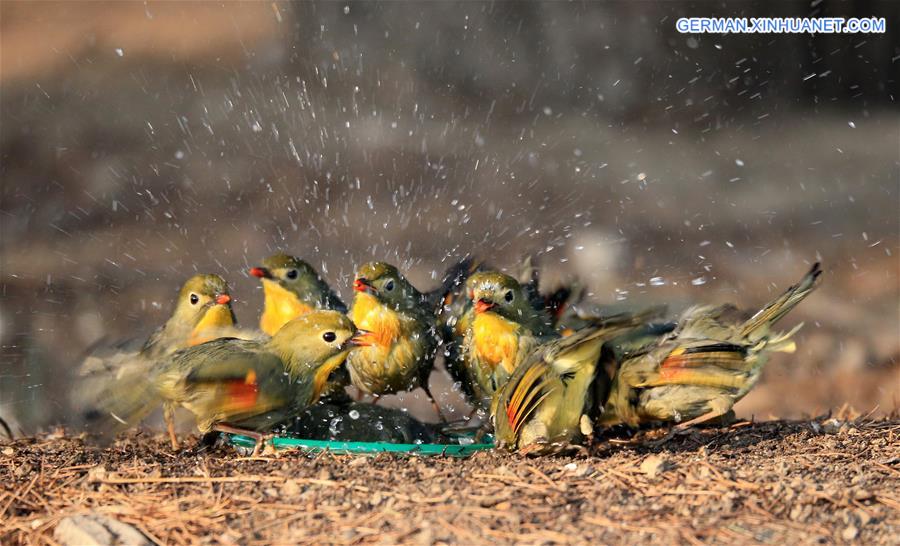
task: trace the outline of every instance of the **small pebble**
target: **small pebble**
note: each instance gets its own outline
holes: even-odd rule
[[[650,478],[654,478],[660,474],[672,468],[673,466],[671,462],[658,455],[651,455],[642,462],[640,466],[640,471],[642,472]]]
[[[859,530],[856,526],[851,524],[843,530],[841,535],[843,539],[848,541],[853,540],[858,536]]]

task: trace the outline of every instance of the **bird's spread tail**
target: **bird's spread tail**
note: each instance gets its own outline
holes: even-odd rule
[[[511,394],[509,395],[504,408],[504,414],[500,418],[506,418],[509,427],[516,436],[524,424],[540,405],[543,400],[549,395],[551,390],[549,386],[550,382],[546,375],[548,367],[544,361],[534,361],[510,383],[514,383]]]
[[[80,391],[79,399],[83,401],[78,409],[89,432],[108,438],[120,431],[139,422],[152,412],[160,404],[160,399],[148,376],[148,363],[136,360],[128,363],[111,373],[102,375],[94,374],[80,381],[77,387]]]
[[[779,320],[789,312],[807,296],[816,287],[818,278],[822,271],[820,265],[817,261],[805,276],[795,285],[790,287],[779,297],[771,302],[755,314],[741,326],[741,335],[751,340],[757,338],[760,334],[766,335],[768,328]],[[771,346],[775,343],[775,339],[769,339],[769,350],[779,350],[790,352],[790,343],[788,339],[797,329],[797,328],[785,335],[774,336],[782,345],[781,349]]]

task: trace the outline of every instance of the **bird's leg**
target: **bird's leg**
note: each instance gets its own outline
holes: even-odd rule
[[[173,451],[177,451],[179,448],[179,443],[175,432],[174,409],[170,404],[164,404],[164,419],[166,423],[167,430]]]
[[[473,437],[473,443],[477,444],[481,444],[485,441],[485,437],[491,432],[489,422],[481,422]]]
[[[212,429],[222,433],[242,435],[249,437],[255,440],[255,445],[250,457],[257,457],[265,447],[267,440],[272,436],[255,431],[240,428],[225,424],[215,424]]]
[[[697,417],[679,424],[674,427],[676,431],[682,431],[694,425],[703,423],[726,414],[731,408],[731,400],[725,397],[710,399],[708,405],[710,411]]]

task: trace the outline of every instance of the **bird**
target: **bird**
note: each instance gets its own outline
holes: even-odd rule
[[[394,266],[383,262],[369,262],[360,267],[353,285],[355,295],[350,311],[350,317],[358,327],[369,332],[361,341],[365,346],[351,354],[347,361],[352,383],[360,392],[378,397],[382,395],[412,390],[419,386],[424,390],[439,418],[443,420],[443,415],[429,388],[428,382],[440,340],[436,316],[447,294],[462,282],[470,269],[470,260],[465,259],[449,268],[439,288],[424,294],[416,289]]]
[[[318,309],[329,309],[347,313],[347,307],[327,283],[310,264],[298,258],[282,253],[277,253],[263,260],[262,265],[249,269],[251,275],[260,279],[264,290],[264,310],[260,318],[260,329],[268,335],[273,335],[287,322],[302,315]]]
[[[347,313],[347,307],[337,294],[309,263],[296,257],[279,252],[263,260],[262,265],[250,269],[249,274],[260,279],[264,292],[264,309],[259,322],[260,330],[269,335],[274,335],[286,322],[317,309],[329,309]],[[343,365],[332,372],[324,397],[335,403],[350,402],[345,389],[350,383],[349,373]]]
[[[242,434],[255,438],[257,453],[265,440],[265,432],[284,422],[316,402],[325,388],[329,374],[345,360],[365,332],[359,332],[349,318],[337,311],[324,310],[308,313],[287,323],[269,339],[256,341],[233,338],[221,338],[179,351],[155,364],[148,377],[130,378],[124,386],[129,386],[104,403],[104,409],[121,423],[135,423],[161,403],[169,415],[182,406],[194,414],[199,431],[204,434],[213,431]],[[173,449],[177,449],[177,442],[173,441]]]
[[[815,263],[810,270],[800,281],[746,320],[736,319],[737,311],[733,305],[691,307],[683,313],[673,331],[639,347],[631,346],[616,351],[619,365],[599,423],[608,427],[619,424],[635,427],[648,422],[678,423],[674,430],[678,431],[726,415],[737,401],[747,394],[759,380],[763,368],[772,352],[794,353],[796,345],[792,338],[802,323],[785,333],[772,331],[772,326],[789,312],[813,291],[822,271],[819,263]]]
[[[466,284],[470,305],[456,325],[455,335],[462,338],[459,362],[461,369],[457,374],[462,376],[463,389],[475,406],[487,408],[496,390],[503,385],[522,360],[535,346],[557,336],[553,326],[553,319],[544,306],[531,298],[527,289],[511,276],[495,271],[479,271],[470,276]]]
[[[604,324],[585,328],[565,337],[553,339],[534,347],[495,394],[491,403],[490,415],[497,447],[526,454],[551,452],[565,448],[582,435],[590,435],[594,429],[590,415],[594,403],[593,396],[598,369],[612,357],[605,344],[615,338],[643,325],[658,310],[652,309],[642,313],[626,313],[609,317]]]
[[[97,397],[109,397],[108,389],[118,390],[117,379],[122,376],[146,374],[156,360],[163,358],[179,350],[226,335],[242,335],[236,328],[231,296],[226,281],[217,274],[199,274],[191,277],[183,284],[175,301],[174,309],[169,319],[142,343],[131,340],[121,341],[110,347],[104,347],[102,341],[95,344],[77,370],[76,385],[72,395],[72,403],[76,410],[84,416],[86,421],[91,421],[96,408]],[[174,422],[167,417],[167,422],[170,434],[174,435]]]
[[[162,327],[152,334],[141,349],[141,354],[151,357],[158,357],[168,354],[185,346],[193,346],[213,339],[235,327],[236,319],[231,304],[232,300],[226,281],[218,275],[210,274],[200,274],[192,277],[186,281],[179,293],[173,315]]]

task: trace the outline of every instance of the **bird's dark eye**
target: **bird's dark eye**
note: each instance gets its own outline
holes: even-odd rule
[[[197,294],[193,294],[193,292],[190,296],[190,302],[192,305],[196,305],[199,301],[199,298]]]
[[[514,298],[514,295],[512,291],[510,290],[511,291],[507,291],[504,297],[505,301],[508,302],[512,302]]]
[[[393,280],[389,280],[385,285],[384,287],[386,291],[392,291],[394,288],[394,282]]]
[[[336,336],[335,332],[334,332],[329,331],[324,333],[322,337],[324,341],[330,343],[336,340]]]
[[[291,269],[287,271],[286,276],[289,279],[296,279],[298,276],[298,271],[295,269]]]

